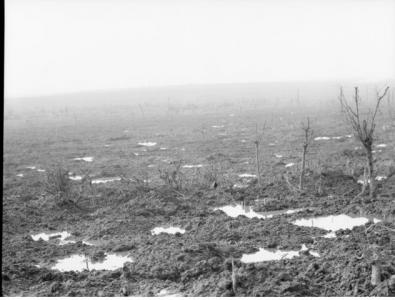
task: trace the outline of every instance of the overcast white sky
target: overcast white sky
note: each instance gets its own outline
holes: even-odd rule
[[[5,97],[28,96],[76,91],[181,84],[305,80],[337,80],[356,79],[365,81],[395,78],[395,0],[278,0],[274,1],[240,0],[182,0],[178,1],[128,0],[5,0]]]

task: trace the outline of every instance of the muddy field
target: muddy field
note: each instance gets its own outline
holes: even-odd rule
[[[283,109],[256,107],[241,108],[237,105],[177,113],[159,113],[155,107],[131,114],[124,108],[100,112],[72,111],[54,116],[43,113],[24,118],[5,120],[3,179],[2,294],[10,296],[395,296],[395,250],[395,123],[384,112],[377,125],[377,138],[375,151],[379,184],[377,200],[371,201],[366,197],[355,197],[362,190],[358,180],[363,173],[364,153],[337,108]],[[307,116],[311,117],[315,139],[307,157],[306,190],[302,193],[294,192],[283,178],[286,172],[292,184],[297,185],[303,134],[300,124]],[[70,192],[69,201],[61,201],[48,191],[48,183],[58,165],[67,171]],[[255,175],[255,138],[259,131],[262,184],[258,185]],[[372,266],[379,263],[381,268],[381,283],[376,286],[371,285]],[[91,181],[82,180],[88,173]]]

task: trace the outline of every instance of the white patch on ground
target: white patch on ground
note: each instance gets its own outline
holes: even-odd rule
[[[224,125],[212,125],[214,126],[210,126],[213,128],[224,128]]]
[[[139,153],[133,153],[134,155],[139,156]]]
[[[110,147],[112,145],[106,144],[105,143],[104,147]]]
[[[161,147],[160,150],[167,150],[167,148],[165,147]]]
[[[379,144],[375,147],[380,148],[385,148],[388,146],[385,144]]]
[[[343,136],[334,136],[336,137],[332,137],[332,139],[338,140],[343,138]]]
[[[237,218],[238,216],[243,215],[249,218],[256,218],[254,217],[261,219],[272,218],[273,214],[269,212],[264,212],[260,213],[254,212],[252,208],[249,206],[243,206],[239,204],[235,204],[237,205],[227,205],[222,207],[216,208],[214,208],[214,211],[219,210],[223,211],[225,213],[229,216],[233,218]]]
[[[269,143],[269,146],[276,146],[276,144],[274,143]]]
[[[245,143],[247,141],[244,139],[240,141],[243,143]]]
[[[15,176],[19,177],[24,177],[24,174],[20,173]]]
[[[151,168],[155,167],[155,165],[153,164],[151,164],[146,167]]]
[[[233,185],[233,189],[242,189],[247,188],[250,186],[247,184],[240,183],[236,183]]]
[[[278,158],[282,158],[283,156],[284,155],[276,154],[275,153],[275,157]]]
[[[328,233],[323,236],[325,238],[336,238],[336,233],[332,231]]]
[[[29,169],[34,170],[36,169],[36,166],[29,166],[25,168]]]
[[[319,257],[320,257],[319,253],[315,251],[309,250],[309,252],[312,256]]]
[[[363,177],[363,176],[359,178],[357,182],[358,183],[362,185],[367,184],[371,183],[370,182],[370,179],[366,179],[366,181]],[[375,179],[377,181],[381,181],[387,179],[387,177],[385,176],[376,176]]]
[[[152,235],[157,235],[161,233],[174,234],[179,233],[184,234],[185,232],[185,230],[179,227],[166,227],[168,228],[160,227],[156,227],[150,231]]]
[[[298,226],[313,227],[324,229],[330,231],[328,234],[324,235],[325,238],[332,238],[336,237],[335,231],[342,229],[351,229],[357,226],[363,225],[369,222],[369,219],[364,217],[351,217],[347,215],[342,214],[337,216],[332,215],[328,216],[315,217],[307,219],[299,219],[293,222],[293,224]]]
[[[155,142],[139,142],[138,145],[149,147],[151,147],[157,145],[157,143]]]
[[[56,236],[60,235],[59,239],[58,237],[57,239],[61,240],[59,241],[63,241],[67,238],[71,236],[71,234],[66,231],[62,231],[64,232],[58,232],[49,234],[45,233],[40,233],[35,235],[31,235],[31,236],[34,241],[37,241],[41,239],[45,241],[49,241],[50,238]]]
[[[76,176],[69,176],[69,179],[72,180],[76,181],[81,180],[82,180],[82,176],[78,175],[74,175]]]
[[[63,272],[71,271],[80,272],[88,268],[91,270],[115,270],[123,267],[124,263],[129,262],[133,262],[133,259],[126,256],[119,255],[113,254],[107,254],[104,260],[100,262],[93,262],[88,258],[83,255],[75,254],[71,256],[63,259],[58,260],[56,264],[51,268]]]
[[[200,168],[204,166],[201,164],[197,164],[199,165],[185,165],[181,167],[183,168]]]
[[[348,138],[352,138],[354,136],[351,134],[347,135],[344,135]]]
[[[183,295],[181,294],[175,293],[167,290],[167,289],[163,289],[155,296],[162,297],[183,297]]]
[[[46,172],[46,170],[42,169],[37,169],[38,172]]]
[[[237,175],[241,178],[256,178],[257,176],[253,174],[249,174],[246,173],[244,174]]]
[[[285,165],[285,168],[287,168],[291,167],[295,165],[295,163],[289,163]]]
[[[246,263],[255,263],[265,261],[272,261],[284,259],[290,259],[299,256],[299,252],[297,251],[286,251],[276,250],[274,251],[266,250],[263,248],[259,248],[259,251],[255,253],[251,254],[243,254],[241,258],[241,262]]]
[[[314,138],[315,141],[324,140],[330,140],[330,137],[318,137]]]
[[[75,158],[72,160],[80,161],[91,162],[93,161],[93,157],[82,157],[80,158]]]
[[[109,177],[107,178],[100,178],[94,179],[92,180],[92,184],[97,184],[110,182],[122,180],[121,179],[120,177]]]

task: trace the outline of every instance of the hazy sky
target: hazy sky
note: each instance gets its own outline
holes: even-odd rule
[[[293,80],[341,80],[345,79],[374,80],[395,78],[395,0],[291,0],[262,1],[252,0],[199,0],[161,1],[143,0],[5,0],[5,97],[36,95],[89,90],[180,84],[272,81]]]

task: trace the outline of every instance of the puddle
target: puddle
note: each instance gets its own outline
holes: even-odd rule
[[[24,177],[24,174],[20,173],[20,174],[15,175],[18,177]]]
[[[197,164],[199,165],[185,165],[181,167],[183,168],[200,168],[204,166],[201,164]]]
[[[100,178],[94,179],[92,180],[92,184],[97,184],[110,182],[122,180],[121,179],[120,177],[108,177],[106,178]]]
[[[58,232],[49,234],[45,233],[35,234],[37,235],[31,235],[31,236],[34,241],[38,241],[41,239],[45,241],[49,241],[50,240],[55,239],[59,240],[59,244],[62,245],[70,244],[72,243],[76,243],[76,241],[72,240],[65,240],[70,237],[71,237],[71,234],[66,231],[62,231],[64,232]],[[83,244],[93,246],[93,244],[89,242],[85,241],[82,241]]]
[[[133,262],[133,259],[126,256],[119,255],[113,254],[106,254],[104,260],[100,262],[92,262],[92,259],[87,258],[83,255],[75,254],[71,256],[63,259],[58,260],[56,264],[52,268],[63,272],[72,271],[82,271],[87,269],[92,270],[115,270],[123,267],[124,263],[129,262]]]
[[[55,238],[55,237],[61,241],[63,241],[67,238],[71,236],[71,234],[66,231],[62,231],[64,232],[58,232],[49,234],[45,233],[40,233],[35,235],[31,235],[32,239],[35,241],[37,241],[41,239],[45,241],[48,241],[53,238],[54,240]]]
[[[157,145],[157,143],[155,142],[139,142],[138,145],[142,146],[151,147]]]
[[[291,167],[295,165],[295,163],[289,163],[285,165],[285,168],[287,168]]]
[[[323,229],[330,231],[331,232],[323,236],[326,238],[332,238],[336,237],[335,231],[342,229],[351,229],[357,226],[363,225],[369,222],[369,219],[364,217],[351,217],[347,215],[341,214],[341,215],[332,216],[334,215],[317,217],[306,219],[299,219],[293,222],[293,224],[298,226],[315,227]],[[381,220],[376,219],[372,219],[378,222]]]
[[[82,176],[78,175],[74,175],[76,176],[69,176],[69,179],[72,180],[76,181],[81,180],[82,180]]]
[[[37,168],[34,166],[29,166],[25,168],[29,169],[34,170]]]
[[[380,148],[385,148],[388,146],[385,144],[379,144],[375,147]]]
[[[330,137],[318,137],[314,138],[315,141],[324,140],[330,140]]]
[[[271,250],[267,250],[263,248],[259,248],[259,251],[255,253],[249,254],[243,254],[241,258],[241,262],[246,263],[254,263],[266,261],[272,261],[286,259],[292,259],[292,258],[300,256],[300,251],[308,251],[312,256],[316,257],[320,257],[319,253],[316,251],[308,249],[305,244],[302,244],[301,249],[298,251],[293,251]]]
[[[80,161],[91,162],[93,161],[93,157],[82,157],[80,158],[75,158],[72,160]]]
[[[185,230],[179,227],[166,227],[168,228],[160,227],[156,227],[150,231],[152,235],[157,235],[161,233],[174,234],[179,233],[184,234],[185,232]]]
[[[247,184],[240,183],[236,183],[233,185],[233,189],[244,189],[249,187],[249,185]]]
[[[276,154],[275,153],[275,157],[278,158],[282,158],[283,156],[284,155]]]
[[[183,297],[183,295],[181,294],[175,293],[166,289],[162,289],[156,296],[161,297]]]
[[[243,215],[249,218],[253,218],[256,217],[260,219],[264,219],[274,217],[272,216],[274,215],[269,212],[258,213],[253,211],[253,209],[249,206],[243,206],[239,204],[235,204],[237,205],[227,205],[222,207],[216,208],[213,209],[216,210],[220,210],[227,214],[229,216],[233,218],[237,218],[238,216]]]
[[[249,174],[246,173],[244,174],[237,175],[241,178],[256,178],[257,176],[253,174]]]
[[[259,251],[255,253],[249,254],[243,254],[241,258],[241,262],[246,263],[255,263],[265,261],[269,261],[286,259],[290,259],[299,256],[299,251],[282,251],[280,250],[270,251],[263,248],[259,248]]]
[[[370,179],[366,179],[366,181],[363,177],[363,176],[359,178],[357,182],[358,183],[364,185],[364,184],[368,184],[370,183]],[[387,177],[385,176],[376,176],[375,179],[377,181],[381,181],[387,179]]]

